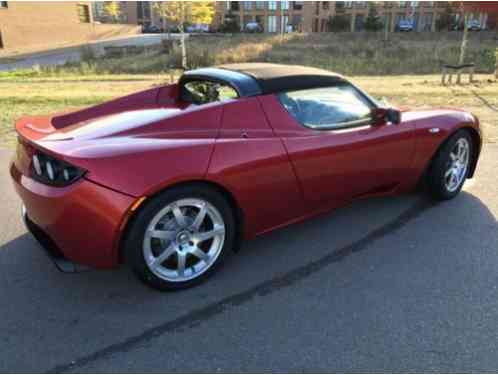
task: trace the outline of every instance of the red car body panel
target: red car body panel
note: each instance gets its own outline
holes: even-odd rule
[[[373,126],[335,131],[319,131],[307,128],[296,122],[284,109],[275,95],[264,95],[193,107],[178,98],[178,85],[171,85],[148,90],[77,112],[51,117],[30,117],[19,120],[15,126],[22,140],[11,167],[15,187],[26,207],[31,220],[49,234],[68,259],[98,267],[110,267],[119,264],[119,244],[132,207],[139,197],[149,197],[172,185],[193,181],[205,181],[216,185],[231,195],[242,213],[244,236],[248,238],[348,203],[357,198],[410,190],[416,185],[437,149],[451,133],[462,127],[470,127],[479,133],[477,120],[466,112],[443,110],[402,113],[402,124]],[[76,183],[65,188],[51,187],[37,182],[30,177],[31,151],[33,147],[86,170],[85,176]],[[434,127],[439,129],[438,133],[429,132]]]
[[[75,262],[99,268],[107,268],[116,266],[118,262],[117,242],[121,235],[120,231],[128,210],[135,199],[82,179],[74,184],[64,188],[55,188],[44,185],[21,173],[17,163],[12,163],[10,169],[15,188],[29,213],[29,218],[52,239],[67,258]]]
[[[244,229],[246,237],[252,237],[290,221],[295,217],[303,214],[304,206],[299,185],[281,140],[276,136],[267,120],[259,102],[257,98],[247,98],[225,105],[222,127],[214,151],[206,179],[224,187],[233,195],[243,211],[246,225]],[[251,115],[240,119],[240,113],[250,113]]]
[[[315,209],[326,206],[331,208],[340,206],[354,198],[381,191],[390,191],[401,185],[407,174],[412,173],[410,166],[414,155],[414,122],[410,121],[399,125],[369,126],[351,129],[322,131],[304,127],[288,114],[274,95],[260,98],[275,130],[276,135],[282,139],[301,184],[306,202]],[[398,155],[394,159],[391,155]]]

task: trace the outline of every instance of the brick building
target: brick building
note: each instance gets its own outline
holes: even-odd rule
[[[95,24],[92,15],[92,7],[90,2],[74,2],[70,1],[54,2],[36,2],[0,1],[0,50],[32,50],[49,48],[61,45],[74,44],[117,36],[137,33],[140,29],[132,25],[105,25]]]
[[[329,20],[337,14],[340,14],[347,18],[350,26],[350,31],[362,31],[369,9],[369,3],[365,1],[230,1],[218,1],[215,6],[216,12],[214,27],[221,25],[227,17],[234,18],[242,31],[248,22],[258,22],[265,32],[279,32],[289,26],[294,30],[306,32],[322,32],[329,31]],[[457,2],[406,1],[386,2],[374,2],[378,13],[393,32],[401,20],[408,19],[412,20],[415,31],[435,31],[437,18],[450,6],[455,9],[455,15],[457,12]],[[482,26],[486,26],[487,20],[487,14],[473,15],[480,21]]]

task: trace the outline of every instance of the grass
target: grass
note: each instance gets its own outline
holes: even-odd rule
[[[169,75],[72,75],[66,75],[62,77],[0,77],[0,145],[14,146],[15,138],[13,124],[16,119],[24,115],[46,114],[93,105],[107,100],[169,81]],[[498,142],[498,82],[490,75],[476,75],[478,82],[471,85],[452,86],[446,87],[440,85],[440,77],[436,75],[402,75],[389,77],[375,76],[357,76],[350,78],[372,95],[379,98],[384,97],[396,106],[412,108],[447,107],[463,108],[476,114],[480,118],[487,142]]]
[[[191,38],[187,44],[189,63],[191,68],[228,63],[254,61],[262,61],[299,64],[320,67],[351,76],[366,75],[434,74],[440,72],[441,62],[458,63],[461,33],[429,33],[423,34],[391,33],[389,43],[383,41],[383,33],[316,33],[314,34],[288,34],[284,36],[263,34],[241,34],[230,37],[212,36],[199,36]],[[181,58],[178,46],[170,54],[154,51],[118,58],[94,58],[95,54],[87,48],[81,52],[85,60],[80,63],[69,63],[64,66],[23,70],[11,73],[0,73],[0,78],[13,75],[19,77],[44,77],[107,74],[160,74],[175,66],[179,66]],[[494,33],[470,33],[467,60],[475,62],[479,72],[490,73],[494,70],[496,42]]]
[[[481,118],[488,142],[498,142],[498,84],[490,74],[494,70],[496,42],[492,33],[472,33],[469,43],[468,60],[476,63],[478,72],[485,73],[477,76],[479,82],[471,85],[444,87],[439,84],[440,62],[456,63],[458,57],[461,34],[455,33],[391,33],[389,43],[383,43],[383,33],[320,33],[315,34],[287,34],[282,38],[277,35],[235,35],[231,37],[207,36],[196,37],[188,41],[188,57],[192,67],[205,66],[235,62],[260,61],[299,64],[319,67],[335,71],[351,77],[375,97],[386,97],[396,106],[414,108],[437,107],[459,107],[473,112]],[[151,52],[120,58],[94,58],[92,51],[84,51],[85,61],[56,67],[24,69],[0,73],[0,144],[12,145],[14,141],[13,122],[19,116],[51,113],[93,105],[129,93],[169,81],[171,66],[179,65],[180,52],[176,47],[170,54]]]

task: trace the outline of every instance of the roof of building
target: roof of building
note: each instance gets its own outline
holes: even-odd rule
[[[181,81],[197,79],[212,79],[226,82],[236,89],[240,96],[244,97],[275,93],[287,91],[331,86],[345,79],[339,74],[321,69],[295,65],[287,65],[264,63],[243,63],[239,64],[229,64],[211,68],[202,68],[186,72],[182,77]]]

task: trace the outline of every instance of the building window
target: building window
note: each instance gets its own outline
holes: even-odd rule
[[[288,10],[289,8],[289,1],[282,1],[280,2],[281,6],[281,10]]]
[[[352,8],[353,4],[353,1],[345,1],[344,3],[344,7],[347,8]]]
[[[294,1],[293,4],[293,9],[296,10],[302,10],[303,8],[303,1]]]
[[[8,8],[8,2],[6,1],[0,1],[0,8]]]
[[[292,23],[293,31],[300,31],[301,27],[302,20],[302,16],[300,15],[293,15],[292,18]]]
[[[144,18],[151,18],[151,4],[148,2],[142,2],[143,6],[143,10]]]
[[[250,1],[244,1],[244,9],[247,10],[251,10],[252,8],[252,3],[254,2]]]
[[[229,10],[237,12],[238,10],[239,12],[239,2],[237,1],[231,1],[229,2],[230,6]]]
[[[268,25],[267,32],[273,33],[277,31],[277,21],[276,16],[268,16]]]
[[[433,14],[431,13],[425,13],[423,17],[423,31],[431,31],[432,29]]]
[[[411,1],[410,4],[412,8],[415,8],[419,6],[419,2],[417,1]]]
[[[137,2],[137,17],[139,20],[142,19],[150,19],[151,15],[151,11],[150,4],[149,2],[145,2],[139,1],[141,2]]]
[[[287,16],[282,16],[281,19],[281,32],[283,29],[283,32],[288,32],[289,24],[289,17]]]
[[[399,7],[403,8],[407,6],[407,2],[405,1],[399,1]]]
[[[364,30],[364,27],[365,19],[364,15],[357,14],[355,18],[355,31],[360,31]]]
[[[277,1],[269,1],[268,4],[268,9],[271,11],[275,11],[277,8]]]
[[[318,18],[315,18],[312,25],[312,32],[318,32],[318,28],[319,20]]]
[[[267,2],[263,1],[256,1],[256,9],[259,10],[263,10],[265,7],[265,3]]]
[[[79,4],[78,3],[77,8],[79,20],[82,23],[90,23],[90,16],[89,5]]]
[[[329,1],[323,1],[322,3],[322,7],[324,10],[328,10],[329,8]]]

